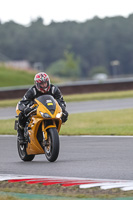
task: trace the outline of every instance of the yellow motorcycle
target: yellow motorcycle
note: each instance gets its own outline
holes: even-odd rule
[[[37,154],[45,154],[46,157],[48,161],[53,162],[57,159],[59,152],[59,132],[61,127],[62,121],[61,119],[62,115],[62,110],[57,101],[50,95],[42,95],[34,100],[34,104],[32,106],[33,110],[30,114],[26,123],[26,125],[24,129],[24,134],[25,142],[24,144],[20,144],[19,140],[17,138],[17,145],[18,151],[20,158],[24,161],[32,161]],[[16,111],[17,115],[19,115],[20,111],[17,104]],[[18,124],[18,120],[16,120],[15,124],[15,128],[17,131]]]

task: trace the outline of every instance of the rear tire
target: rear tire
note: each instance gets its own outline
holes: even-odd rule
[[[48,135],[48,139],[47,139],[45,147],[44,146],[45,155],[48,161],[53,162],[58,158],[59,152],[59,137],[58,132],[56,128],[49,128],[47,131]]]
[[[22,159],[20,160],[27,161],[32,161],[34,159],[35,155],[27,155],[26,148],[26,144],[20,144],[18,138],[17,140],[17,146],[19,157]]]

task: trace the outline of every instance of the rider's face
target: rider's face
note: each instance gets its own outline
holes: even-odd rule
[[[39,85],[43,88],[46,88],[47,86],[47,82],[44,82]]]

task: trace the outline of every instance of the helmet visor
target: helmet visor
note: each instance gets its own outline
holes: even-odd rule
[[[45,89],[49,86],[48,85],[47,81],[43,82],[40,83],[40,88]]]
[[[43,81],[39,82],[41,83],[37,83],[37,86],[40,90],[41,89],[45,91],[49,86],[49,81],[47,80]]]

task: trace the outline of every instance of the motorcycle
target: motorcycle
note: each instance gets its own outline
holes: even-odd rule
[[[24,135],[25,141],[22,145],[20,143],[17,136],[17,143],[18,153],[20,157],[23,161],[31,161],[34,159],[35,155],[41,154],[45,154],[46,157],[48,161],[53,162],[58,158],[59,150],[59,132],[61,127],[62,121],[61,119],[62,115],[62,110],[57,101],[50,95],[42,95],[34,100],[34,104],[31,107],[31,112],[26,123],[26,125],[24,129]],[[21,111],[19,109],[17,104],[16,110],[17,116],[18,116]],[[18,124],[18,120],[16,120],[15,123],[15,128],[17,131]]]

